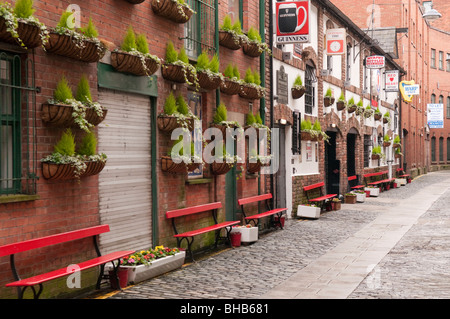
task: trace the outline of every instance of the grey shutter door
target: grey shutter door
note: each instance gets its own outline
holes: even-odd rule
[[[107,164],[99,176],[99,207],[101,224],[110,224],[110,232],[100,237],[100,245],[103,254],[120,249],[141,249],[148,248],[152,245],[151,222],[152,218],[151,177],[151,113],[150,98],[146,96],[121,92],[112,90],[99,89],[99,103],[107,107],[108,111],[106,118],[99,126],[98,150],[108,156]]]

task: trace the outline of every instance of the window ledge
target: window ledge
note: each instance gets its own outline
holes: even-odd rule
[[[17,202],[31,201],[40,199],[40,196],[38,195],[31,195],[18,194],[14,195],[0,195],[0,204],[8,203]]]
[[[190,185],[205,184],[210,183],[214,180],[210,178],[199,178],[197,179],[190,179],[186,180],[186,184]]]

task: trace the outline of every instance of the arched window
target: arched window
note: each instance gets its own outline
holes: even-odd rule
[[[435,104],[436,100],[436,96],[437,95],[433,94],[431,96],[431,102],[430,100],[431,104]]]
[[[431,139],[431,161],[434,162],[436,161],[436,138],[433,136]]]

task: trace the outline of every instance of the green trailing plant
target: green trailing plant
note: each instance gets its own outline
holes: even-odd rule
[[[318,136],[322,136],[325,141],[329,141],[329,136],[324,132],[322,131],[321,127],[320,122],[316,119],[313,125],[310,120],[302,120],[300,125],[301,129],[302,132],[306,132],[310,134],[313,138],[317,138]]]
[[[86,75],[83,75],[80,80],[78,84],[76,96],[76,100],[81,102],[84,103],[88,103],[92,101],[92,99],[90,89],[89,82]]]
[[[59,81],[53,95],[55,101],[62,103],[67,103],[68,101],[73,99],[73,96],[71,88],[70,88],[66,78],[64,77],[66,76],[62,76],[62,77]]]
[[[371,106],[369,105],[368,104],[364,110],[363,115],[366,118],[370,118],[373,114],[374,112]]]
[[[97,139],[94,133],[95,132],[90,131],[86,134],[85,134],[81,141],[81,145],[78,148],[77,152],[79,155],[86,156],[92,156],[96,154],[97,143]]]

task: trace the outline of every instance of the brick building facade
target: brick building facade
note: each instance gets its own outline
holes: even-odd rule
[[[235,64],[243,79],[248,67],[261,76],[261,85],[269,92],[268,53],[255,57],[245,54],[243,49],[231,50],[219,44],[218,31],[226,15],[233,16],[233,22],[240,18],[242,30],[247,33],[252,26],[264,39],[265,5],[263,1],[239,0],[222,2],[189,0],[188,4],[197,12],[187,23],[177,23],[154,12],[151,1],[134,4],[125,0],[120,1],[108,0],[99,5],[92,1],[34,1],[34,16],[49,29],[57,26],[63,11],[74,9],[76,21],[85,27],[91,17],[98,31],[98,38],[108,49],[100,61],[87,63],[74,58],[49,52],[40,47],[26,50],[15,44],[0,42],[2,80],[8,81],[11,61],[27,61],[34,68],[28,77],[35,89],[28,100],[19,107],[23,127],[17,134],[22,143],[21,157],[14,158],[15,166],[23,168],[14,173],[4,165],[2,169],[0,195],[0,245],[100,224],[110,224],[111,234],[100,237],[101,250],[105,252],[118,249],[143,249],[157,245],[176,246],[172,226],[165,216],[167,210],[220,201],[224,207],[219,213],[219,220],[235,220],[241,218],[237,205],[238,198],[266,192],[266,180],[258,174],[246,174],[246,164],[236,166],[226,175],[213,175],[208,164],[192,174],[173,174],[162,171],[161,157],[166,155],[172,143],[170,135],[158,130],[157,119],[170,92],[183,97],[201,121],[203,131],[210,126],[216,108],[221,102],[227,106],[229,120],[234,120],[244,127],[247,112],[260,113],[263,119],[270,118],[264,99],[250,99],[221,93],[218,89],[209,91],[164,79],[160,67],[151,77],[131,75],[111,68],[111,53],[121,46],[128,27],[132,26],[136,34],[146,34],[150,53],[159,57],[164,63],[167,44],[170,39],[178,52],[184,47],[193,65],[199,54],[205,50],[211,59],[218,52],[222,74],[229,63]],[[81,77],[86,74],[91,88],[92,99],[107,107],[108,112],[104,120],[94,129],[98,139],[98,152],[104,152],[109,158],[100,174],[75,180],[51,180],[44,178],[40,160],[51,153],[66,127],[53,127],[42,120],[42,106],[50,99],[63,74],[74,92]],[[41,249],[38,257],[32,252],[23,254],[16,262],[23,276],[62,267],[94,256],[96,251],[85,250],[86,240],[54,249]],[[0,297],[15,296],[15,291],[4,288],[4,284],[12,280],[8,257],[1,257],[0,262]],[[63,280],[47,286],[44,297],[75,294],[81,292],[67,289]],[[197,219],[187,218],[182,222],[187,229],[201,226],[208,218],[206,214]],[[2,140],[2,163],[15,156],[12,147],[7,154],[7,143]],[[196,251],[212,243],[212,237],[196,238]],[[12,100],[2,100],[3,115]],[[78,140],[83,136],[83,130],[72,128]],[[7,187],[13,180],[20,184],[16,190]],[[92,286],[95,280],[83,282],[83,289]],[[21,95],[29,94],[22,80]],[[0,87],[5,92],[10,88],[2,81]],[[24,63],[18,72],[24,74]],[[4,128],[7,122],[2,122],[0,128]],[[44,257],[50,251],[53,257]],[[31,122],[30,128],[25,126],[26,122]]]

